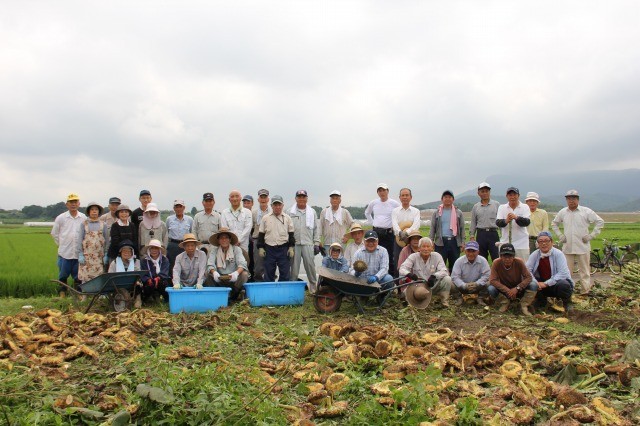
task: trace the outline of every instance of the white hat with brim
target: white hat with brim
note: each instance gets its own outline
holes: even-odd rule
[[[147,245],[143,247],[142,246],[141,252],[140,250],[142,256],[146,256],[150,247],[155,247],[159,248],[162,254],[162,255],[166,255],[166,250],[162,245],[161,241],[157,239],[151,239]]]
[[[228,235],[230,239],[230,244],[233,246],[237,244],[239,240],[238,239],[237,235],[229,229],[224,227],[221,227],[218,232],[213,234],[209,239],[209,243],[215,246],[219,246],[219,237],[222,235]]]
[[[526,195],[525,202],[531,200],[540,201],[539,196],[540,195],[535,192],[528,192]]]
[[[156,204],[154,203],[149,203],[146,207],[145,211],[143,212],[146,213],[155,212],[160,213],[160,212]]]
[[[406,301],[412,306],[417,309],[425,309],[430,303],[432,297],[432,293],[424,282],[418,282],[420,283],[411,284],[407,287],[405,293]]]

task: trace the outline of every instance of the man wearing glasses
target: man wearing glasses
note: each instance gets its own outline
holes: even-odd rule
[[[547,231],[543,231],[538,234],[537,241],[539,248],[532,253],[526,263],[527,268],[531,273],[535,282],[538,284],[538,291],[534,307],[539,308],[545,308],[547,305],[547,297],[553,297],[562,300],[563,305],[566,315],[570,314],[573,310],[571,299],[574,288],[574,284],[563,252],[553,247],[553,243],[552,234]]]

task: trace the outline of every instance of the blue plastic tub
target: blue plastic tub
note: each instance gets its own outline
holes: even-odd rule
[[[191,313],[214,311],[222,307],[228,306],[228,297],[231,289],[226,287],[206,287],[202,289],[189,288],[175,289],[169,287],[165,290],[169,293],[169,305],[170,313],[175,314],[182,312]]]
[[[307,283],[303,281],[288,281],[284,282],[264,282],[248,283],[244,284],[246,295],[249,300],[251,306],[272,306],[295,305],[300,305],[304,303],[304,293]]]

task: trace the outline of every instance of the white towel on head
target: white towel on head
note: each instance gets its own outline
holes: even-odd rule
[[[335,221],[337,221],[341,226],[342,224],[343,215],[342,212],[342,208],[343,207],[339,206],[334,216],[333,210],[331,208],[327,208],[326,211],[325,215],[325,219],[331,224]]]
[[[313,209],[309,206],[307,206],[305,210],[306,218],[306,227],[312,230],[314,229],[315,225],[315,214]],[[291,214],[295,214],[298,210],[297,205],[293,205],[290,211]]]

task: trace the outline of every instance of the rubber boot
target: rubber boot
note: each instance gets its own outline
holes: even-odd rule
[[[452,296],[454,306],[460,306],[462,305],[464,301],[461,293],[458,288],[454,285],[452,285],[451,287],[450,294],[451,298]]]
[[[479,306],[483,306],[483,307],[487,306],[485,299],[489,295],[487,290],[483,287],[480,288],[482,289],[478,292],[477,303]]]
[[[535,291],[526,290],[520,300],[520,305],[522,313],[526,316],[532,316],[531,312],[529,310],[529,306],[532,305],[535,299],[537,292]]]
[[[504,294],[500,293],[497,298],[496,301],[496,306],[498,307],[498,311],[502,313],[504,313],[509,309],[510,301]]]
[[[142,304],[141,296],[142,295],[138,294],[135,296],[134,303],[134,309],[138,309],[141,308]]]
[[[447,309],[450,305],[449,304],[450,291],[445,291],[447,292],[440,292],[439,296],[440,296],[443,307],[447,307]]]
[[[570,297],[566,299],[562,299],[562,301],[564,309],[565,316],[569,317],[573,312],[574,311],[573,304],[571,301],[571,297]]]

